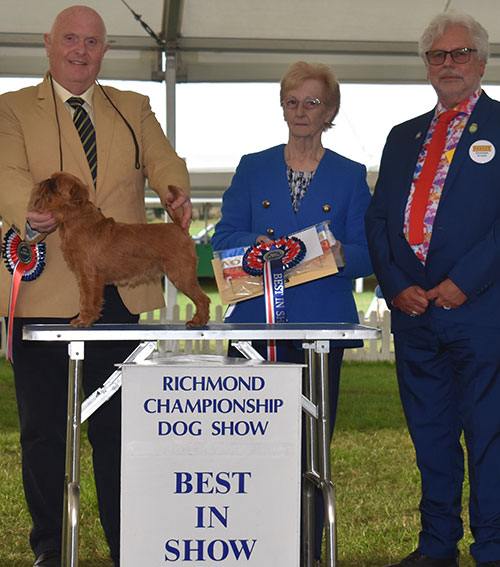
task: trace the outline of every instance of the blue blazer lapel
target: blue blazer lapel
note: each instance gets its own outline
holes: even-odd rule
[[[401,198],[399,205],[399,213],[401,220],[401,231],[403,230],[405,210],[412,183],[416,165],[419,156],[423,145],[431,122],[434,115],[434,110],[433,110],[413,121],[408,133],[408,144],[407,148],[403,148],[403,155],[406,159],[406,166],[402,169],[407,172],[407,177],[402,182],[402,187],[407,187],[407,191],[400,191]]]
[[[483,92],[476,104],[474,109],[467,123],[461,136],[453,157],[446,179],[440,201],[440,205],[445,202],[450,189],[453,185],[457,176],[467,164],[470,158],[468,155],[471,144],[476,141],[482,139],[481,132],[487,124],[489,116],[492,110],[491,99]],[[469,128],[473,123],[477,124],[477,129],[471,133]]]
[[[287,176],[287,165],[284,156],[284,145],[279,145],[276,149],[280,156],[271,156],[271,158],[266,164],[266,170],[265,175],[268,181],[264,180],[263,185],[273,189],[270,193],[266,188],[266,196],[268,192],[270,194],[265,198],[270,201],[276,201],[278,205],[280,213],[280,220],[276,219],[276,226],[280,227],[283,226],[296,227],[287,233],[295,232],[298,228],[297,217],[293,209]],[[282,234],[275,234],[276,238]]]
[[[298,225],[300,219],[300,226],[304,227],[304,223],[308,223],[307,219],[311,219],[311,225],[315,224],[314,219],[319,219],[319,210],[322,205],[329,205],[333,208],[335,204],[333,201],[332,186],[338,185],[343,186],[343,180],[337,177],[336,173],[328,162],[328,156],[326,152],[319,163],[305,195],[300,205],[298,212],[293,214],[295,218],[294,222]],[[293,212],[293,205],[291,209]]]

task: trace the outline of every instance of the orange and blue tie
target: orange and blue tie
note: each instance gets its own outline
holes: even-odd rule
[[[79,97],[71,97],[66,101],[75,111],[73,117],[73,121],[80,137],[82,142],[94,183],[94,187],[96,186],[97,172],[97,157],[96,136],[94,127],[90,118],[83,106],[84,100]]]

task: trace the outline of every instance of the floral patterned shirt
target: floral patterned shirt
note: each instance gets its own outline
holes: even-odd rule
[[[456,148],[466,124],[481,93],[480,88],[453,110],[461,111],[449,125],[444,152],[439,163],[430,193],[424,220],[424,242],[411,246],[413,250],[422,263],[425,264],[432,234],[432,230],[445,180]],[[423,166],[431,138],[440,115],[447,110],[442,104],[438,103],[419,156],[417,162],[408,199],[406,206],[404,222],[404,233],[407,240],[409,236],[409,215],[415,189],[415,185]]]
[[[306,193],[315,172],[302,172],[293,170],[290,166],[287,166],[287,175],[292,203],[293,209],[296,214],[303,198]]]

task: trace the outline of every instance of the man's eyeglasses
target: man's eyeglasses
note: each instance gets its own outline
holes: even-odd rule
[[[302,105],[305,110],[312,110],[320,107],[320,105],[324,103],[317,98],[308,97],[302,101]],[[293,97],[289,97],[282,101],[282,106],[289,110],[293,110],[297,109],[300,103],[298,100]]]
[[[450,51],[442,50],[430,50],[425,53],[427,61],[430,65],[437,66],[442,65],[445,61],[448,54],[449,54],[454,63],[460,64],[464,64],[469,62],[471,58],[471,54],[474,52],[477,52],[477,49],[465,48],[458,48]]]

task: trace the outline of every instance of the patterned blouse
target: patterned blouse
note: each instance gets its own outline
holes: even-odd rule
[[[450,124],[448,128],[447,138],[444,151],[437,169],[430,193],[424,220],[424,242],[410,246],[424,266],[425,264],[432,234],[432,230],[445,180],[456,148],[466,124],[481,93],[481,89],[479,89],[456,107],[460,112]],[[421,151],[418,158],[406,207],[404,223],[404,234],[408,240],[409,234],[409,215],[415,189],[415,185],[423,166],[426,157],[429,144],[440,114],[447,110],[442,104],[438,103]]]
[[[314,172],[306,172],[294,171],[291,167],[287,165],[287,175],[292,203],[293,209],[296,214],[303,198],[306,193],[314,175]]]

